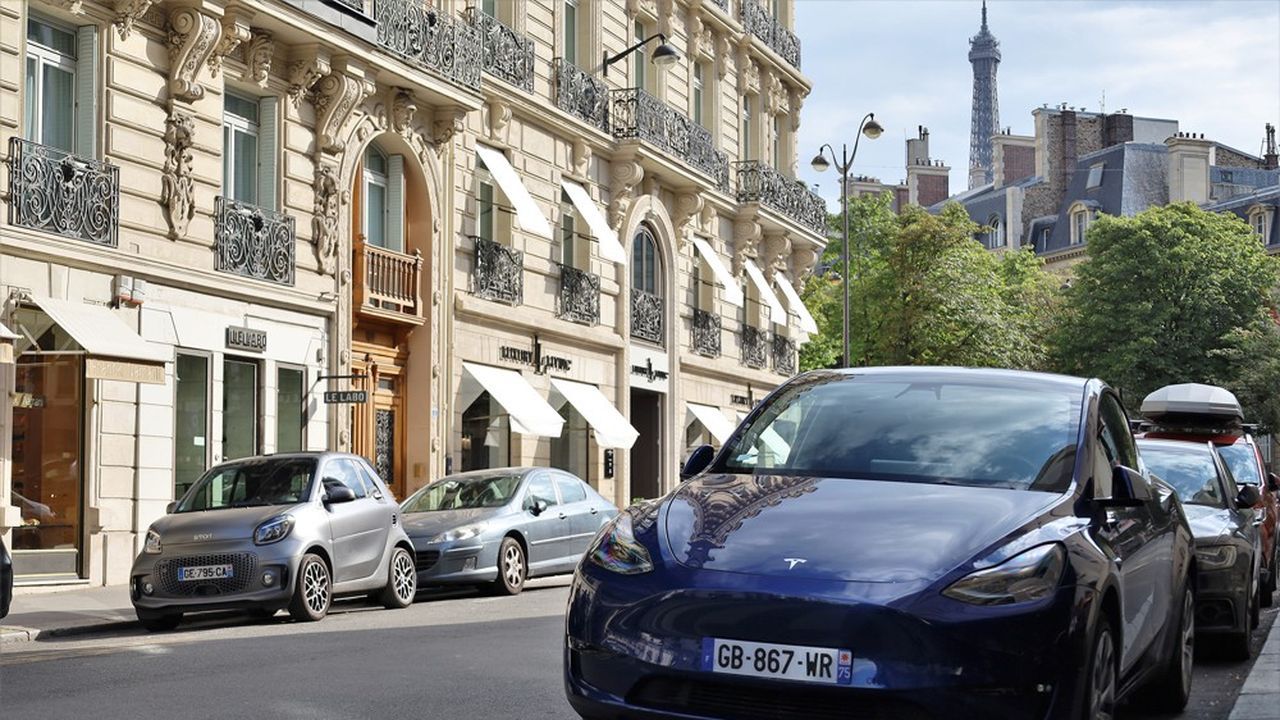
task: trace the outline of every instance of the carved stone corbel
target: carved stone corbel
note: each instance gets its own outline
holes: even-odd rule
[[[145,14],[152,4],[153,0],[115,0],[114,7],[116,15],[114,22],[122,41],[128,39],[136,22]]]
[[[611,174],[611,199],[608,219],[610,226],[621,232],[621,225],[631,205],[636,187],[644,178],[644,171],[638,162],[631,160],[619,160],[612,163]]]
[[[593,156],[593,152],[591,147],[584,139],[578,138],[574,140],[572,150],[572,166],[575,174],[586,177],[589,173],[591,160]]]
[[[193,158],[191,150],[194,139],[194,121],[190,115],[172,109],[166,119],[165,142],[165,161],[162,173],[162,189],[160,201],[169,231],[168,235],[170,239],[176,240],[185,236],[190,221],[194,214],[194,183],[191,172]]]
[[[312,241],[315,255],[325,274],[329,274],[335,271],[339,239],[339,215],[340,207],[350,201],[350,193],[340,188],[336,171],[328,164],[318,162],[313,183],[314,198],[312,228]]]
[[[793,132],[799,131],[801,110],[802,106],[803,98],[798,90],[792,88],[789,94],[788,105],[790,120],[790,130]]]
[[[502,143],[506,143],[506,130],[513,115],[509,104],[498,99],[492,99],[486,104],[487,116],[487,129],[489,137],[494,140]]]
[[[780,270],[785,272],[787,268],[787,262],[791,253],[791,243],[789,237],[784,234],[771,234],[764,238],[761,262],[763,272],[767,280],[773,281],[776,272]]]
[[[170,52],[170,71],[169,88],[172,98],[192,103],[204,97],[204,89],[199,82],[199,73],[218,46],[222,28],[217,19],[201,12],[196,7],[178,7],[170,13],[168,41]]]
[[[438,149],[451,143],[454,137],[463,133],[465,129],[466,111],[460,108],[440,108],[435,111],[434,121],[432,127],[432,142]]]
[[[734,222],[733,231],[734,252],[733,257],[733,272],[736,277],[741,277],[745,267],[745,261],[749,259],[753,260],[758,257],[758,247],[762,234],[762,226],[753,219],[747,219],[739,219]]]
[[[728,60],[731,54],[729,37],[727,33],[722,33],[715,36],[715,54],[717,58],[716,66],[719,79],[723,80],[727,75],[729,68],[729,64]]]
[[[316,133],[319,146],[324,152],[339,153],[344,146],[341,131],[357,107],[376,90],[375,84],[361,73],[344,72],[332,72],[319,80],[314,87],[314,101],[317,113],[316,122]]]
[[[688,243],[691,234],[694,228],[692,221],[701,214],[704,204],[704,198],[700,193],[694,191],[678,193],[675,197],[672,220],[675,231],[679,250],[683,251]]]
[[[655,7],[658,23],[658,31],[669,38],[673,36],[673,15],[674,5],[673,0],[656,0],[656,7]]]
[[[410,91],[398,87],[393,93],[390,122],[393,131],[407,137],[413,132],[413,118],[417,111],[417,105]]]
[[[295,107],[300,106],[303,99],[314,85],[322,78],[331,73],[330,59],[328,54],[321,49],[313,46],[308,48],[301,48],[292,60],[288,63],[287,72],[289,85],[288,93]]]
[[[718,229],[715,224],[718,216],[714,206],[704,203],[699,218],[699,226],[702,232],[713,237],[718,235]]]
[[[243,43],[248,42],[252,36],[249,21],[252,13],[238,7],[227,8],[222,20],[221,36],[208,60],[211,76],[216,78],[220,71],[224,59]]]
[[[817,262],[818,254],[815,248],[811,245],[805,243],[792,248],[791,259],[791,277],[797,291],[801,290],[811,274]]]
[[[268,84],[275,47],[271,33],[253,31],[246,47],[245,58],[246,65],[245,80],[255,83],[262,88],[266,88]]]

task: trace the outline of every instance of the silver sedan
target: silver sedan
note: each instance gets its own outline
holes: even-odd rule
[[[477,471],[449,476],[419,490],[402,503],[405,529],[415,548],[419,585],[456,584],[486,585],[496,593],[514,595],[522,590],[526,578],[572,572],[597,531],[618,513],[617,508],[575,475],[550,468],[505,468]]]

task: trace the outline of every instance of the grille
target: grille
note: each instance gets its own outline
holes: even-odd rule
[[[854,690],[816,687],[812,688],[761,688],[738,684],[683,680],[668,678],[650,678],[643,681],[629,694],[628,701],[633,704],[659,709],[711,716],[733,720],[932,720],[932,716],[913,704],[890,698],[869,696]]]
[[[428,570],[435,566],[439,560],[440,556],[440,551],[436,550],[428,550],[424,551],[419,551],[415,553],[415,566],[417,571],[420,572]]]
[[[173,596],[210,596],[231,594],[244,591],[256,576],[257,556],[253,553],[228,553],[182,557],[163,560],[157,563],[156,572],[160,589],[166,594]],[[181,582],[177,579],[179,567],[188,567],[227,564],[233,565],[233,577],[211,580]]]

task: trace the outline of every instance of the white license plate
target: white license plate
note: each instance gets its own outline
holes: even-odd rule
[[[848,686],[852,679],[852,656],[850,650],[842,649],[788,645],[711,638],[703,638],[702,669],[711,672]]]
[[[180,567],[178,574],[178,581],[189,581],[212,580],[234,577],[233,565],[227,564],[223,565]]]

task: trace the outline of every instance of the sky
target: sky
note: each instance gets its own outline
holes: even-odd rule
[[[1033,135],[1032,110],[1046,104],[1100,110],[1115,112],[1124,107],[1133,115],[1178,120],[1182,131],[1194,132],[1255,155],[1259,153],[1267,121],[1280,126],[1280,0],[1202,1],[988,0],[988,22],[1003,55],[998,71],[1000,124],[1016,134]],[[886,130],[879,139],[861,139],[852,172],[895,183],[905,178],[905,138],[915,137],[919,124],[930,129],[930,155],[949,164],[951,194],[967,189],[972,73],[967,57],[969,39],[980,27],[981,3],[977,0],[796,0],[796,31],[802,44],[802,71],[814,85],[803,105],[797,150],[800,177],[838,208],[839,185],[834,168],[820,174],[810,168],[810,160],[823,143],[852,145],[861,119],[870,111]]]

